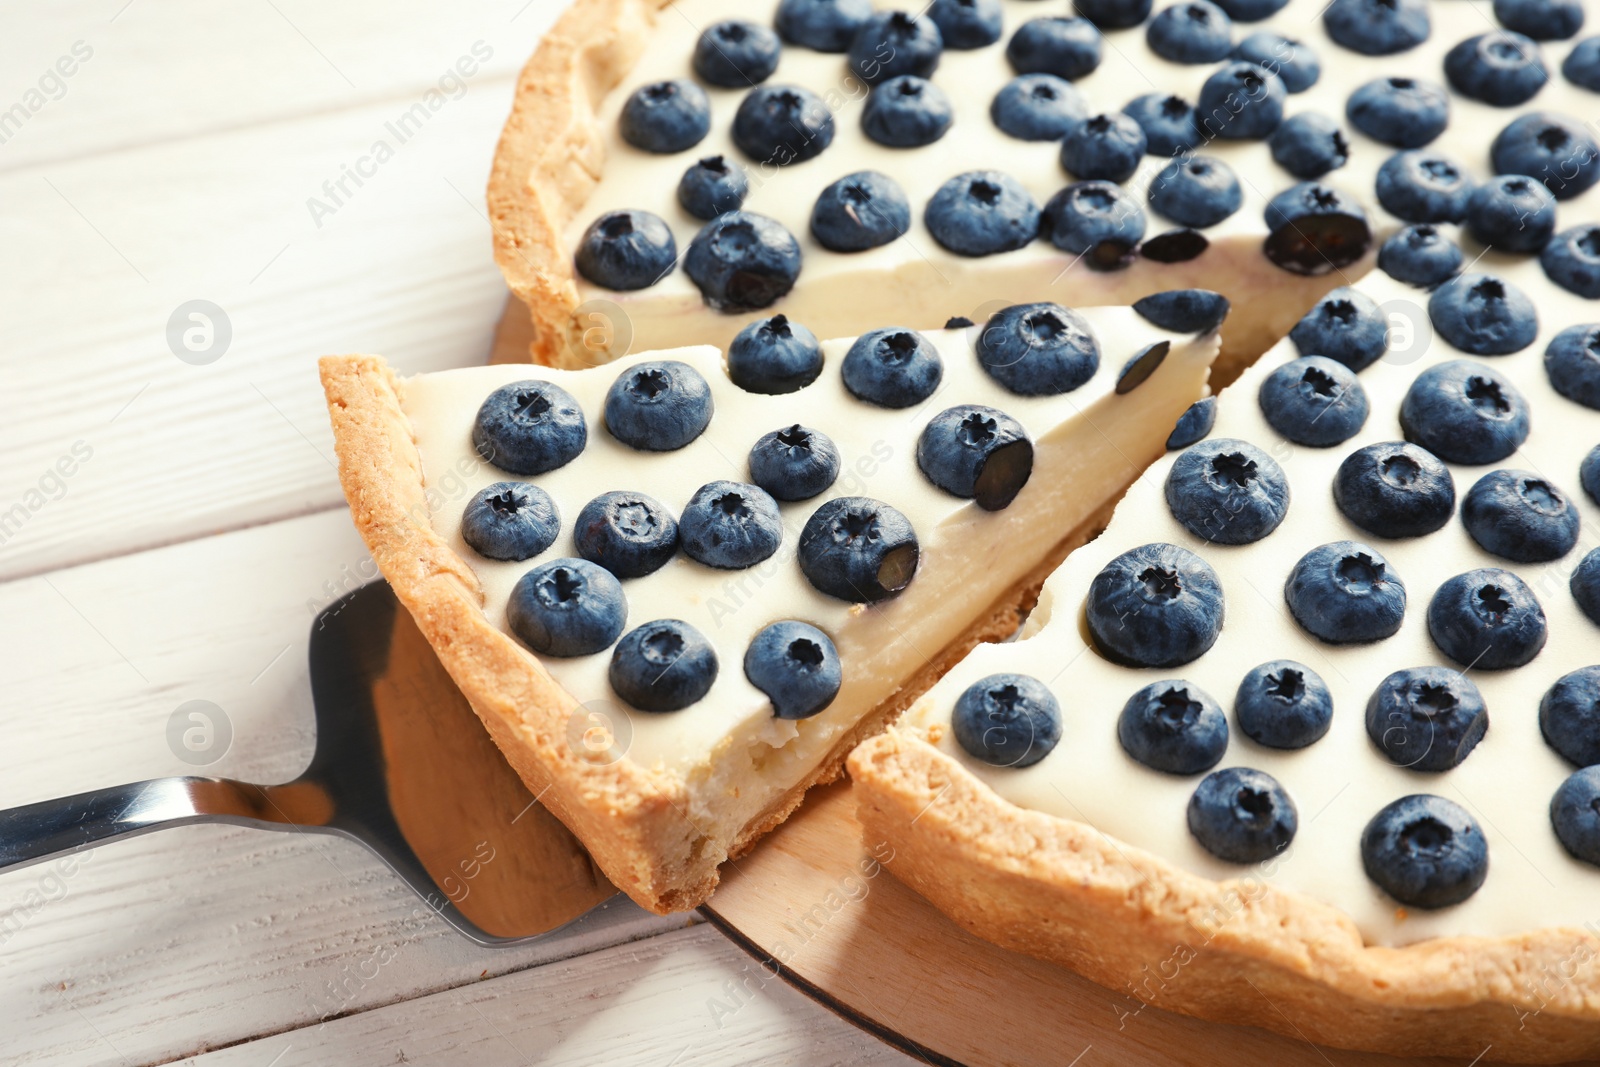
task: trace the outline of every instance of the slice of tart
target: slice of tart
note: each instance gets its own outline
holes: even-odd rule
[[[1492,252],[1430,293],[1378,274],[1335,295],[1215,401],[1215,424],[1155,465],[1123,501],[1104,536],[1074,553],[1048,581],[1020,641],[977,647],[909,710],[892,733],[866,743],[849,761],[866,835],[894,846],[894,871],[965,927],[1005,946],[1063,963],[1125,995],[1128,1014],[1149,1004],[1349,1047],[1395,1052],[1552,1063],[1600,1056],[1600,925],[1600,470],[1600,305],[1551,282],[1538,260]],[[1326,321],[1366,327],[1359,346]]]
[[[1160,451],[1174,422],[1203,393],[1226,303],[1211,292],[1164,293],[1134,308],[1012,307],[980,326],[925,332],[883,327],[854,340],[820,342],[779,315],[752,326],[727,353],[705,345],[630,357],[614,366],[579,371],[502,364],[401,379],[377,356],[328,357],[321,365],[347,498],[375,560],[528,788],[581,838],[610,879],[642,905],[662,912],[696,906],[716,885],[718,866],[788,816],[811,784],[835,777],[852,745],[882,726],[977,641],[1011,634],[1047,570],[1097,529],[1120,493]]]
[[[1208,2],[1195,11],[1214,21],[1210,40],[1192,44],[1195,19],[1165,19],[1183,39],[1151,38],[1148,0],[1080,4],[1100,25],[1027,0],[949,0],[899,11],[863,0],[575,0],[526,66],[496,157],[489,193],[497,260],[531,327],[532,357],[555,366],[587,366],[627,352],[705,342],[724,346],[750,320],[780,312],[824,337],[862,333],[893,307],[895,321],[929,329],[956,315],[982,321],[998,307],[1043,299],[1078,306],[1124,304],[1159,290],[1200,286],[1224,292],[1236,307],[1224,341],[1224,381],[1280,337],[1320,295],[1368,270],[1376,231],[1394,222],[1367,194],[1382,154],[1365,161],[1350,151],[1366,137],[1340,121],[1350,89],[1393,68],[1381,57],[1324,53],[1320,82],[1310,49],[1254,38],[1249,55],[1273,68],[1235,68],[1238,84],[1207,81],[1251,31]],[[1323,113],[1286,169],[1261,134],[1263,111]],[[1295,38],[1312,33],[1322,0],[1298,0],[1275,19]],[[1311,176],[1323,180],[1329,195],[1316,201],[1303,189],[1271,211],[1268,202]],[[1470,145],[1486,131],[1469,123],[1440,143]],[[527,321],[515,341],[504,348],[528,346]],[[1284,102],[1286,81],[1301,91]],[[1196,115],[1203,98],[1214,119]]]

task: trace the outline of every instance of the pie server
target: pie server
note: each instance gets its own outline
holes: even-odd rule
[[[484,945],[502,945],[549,932],[617,893],[577,841],[528,791],[502,757],[387,584],[381,581],[349,593],[320,613],[313,624],[309,652],[317,742],[309,767],[290,783],[262,786],[213,777],[188,776],[152,779],[0,811],[0,873],[119,838],[195,823],[219,823],[347,837],[370,848],[440,916],[465,935]]]

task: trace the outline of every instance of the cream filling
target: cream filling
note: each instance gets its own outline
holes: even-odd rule
[[[1000,670],[1029,673],[1048,683],[1061,701],[1066,728],[1055,752],[1027,770],[995,769],[969,758],[945,729],[936,744],[1013,803],[1082,822],[1206,877],[1253,879],[1320,899],[1350,914],[1370,944],[1399,945],[1441,935],[1510,935],[1549,925],[1599,928],[1600,870],[1569,857],[1550,828],[1549,798],[1573,769],[1543,742],[1537,720],[1539,699],[1556,678],[1600,659],[1600,628],[1582,616],[1566,585],[1573,567],[1600,542],[1600,509],[1580,490],[1578,462],[1600,438],[1600,415],[1556,394],[1541,366],[1545,344],[1565,326],[1600,319],[1600,308],[1547,282],[1536,259],[1489,254],[1477,265],[1520,286],[1538,305],[1542,329],[1536,343],[1509,357],[1474,357],[1513,379],[1530,404],[1533,430],[1521,450],[1492,468],[1532,469],[1564,490],[1583,515],[1578,547],[1550,564],[1514,564],[1482,551],[1456,518],[1435,534],[1408,540],[1380,540],[1352,525],[1332,503],[1331,481],[1342,459],[1364,444],[1399,439],[1398,405],[1415,376],[1431,364],[1464,356],[1428,329],[1424,294],[1376,274],[1359,286],[1392,313],[1391,353],[1360,375],[1372,408],[1361,434],[1329,450],[1292,445],[1267,426],[1256,401],[1260,383],[1271,370],[1298,353],[1286,340],[1221,396],[1214,437],[1240,438],[1263,448],[1280,463],[1291,485],[1292,501],[1282,527],[1254,545],[1206,545],[1173,520],[1161,492],[1172,458],[1155,463],[1123,500],[1106,535],[1074,553],[1050,579],[1022,641],[979,647],[910,710],[903,721],[919,729],[946,725],[959,692],[977,679]],[[1426,630],[1427,603],[1444,580],[1478,566],[1511,569],[1532,587],[1547,614],[1549,642],[1532,664],[1505,672],[1469,671],[1490,709],[1488,735],[1458,768],[1436,775],[1391,766],[1368,738],[1363,721],[1367,699],[1382,678],[1400,668],[1431,664],[1456,667],[1435,648]],[[1168,776],[1136,764],[1119,747],[1114,722],[1125,701],[1141,686],[1163,678],[1185,678],[1229,710],[1231,741],[1220,766],[1251,766],[1273,774],[1295,799],[1301,825],[1289,854],[1272,864],[1240,867],[1211,858],[1187,832],[1186,804],[1201,776]],[[1090,647],[1084,632],[1084,603],[1089,581],[1113,556],[1133,546],[1161,540],[1192,548],[1217,569],[1226,596],[1226,622],[1217,644],[1195,662],[1174,670],[1138,670],[1112,665]],[[1480,822],[1489,844],[1488,880],[1468,902],[1438,911],[1403,910],[1365,878],[1358,849],[1362,827],[1385,803],[1410,793],[1436,793],[1465,806]],[[1311,638],[1288,616],[1281,587],[1294,562],[1313,546],[1347,538],[1372,544],[1402,578],[1409,594],[1405,621],[1396,636],[1369,646],[1332,647]],[[1288,752],[1260,747],[1239,732],[1230,712],[1239,681],[1255,665],[1279,657],[1303,662],[1328,682],[1335,702],[1330,733],[1306,749]],[[1490,468],[1451,465],[1458,499]]]
[[[1261,252],[1266,201],[1297,181],[1273,161],[1265,141],[1213,141],[1198,151],[1222,159],[1237,173],[1244,195],[1241,210],[1204,232],[1213,245],[1187,264],[1162,264],[1140,258],[1126,271],[1097,273],[1041,239],[1020,250],[974,260],[938,246],[922,221],[924,205],[942,183],[961,172],[992,167],[1017,178],[1041,205],[1073,179],[1060,167],[1057,144],[1019,141],[1002,134],[989,117],[990,101],[1014,75],[1003,52],[1013,30],[1028,18],[1069,13],[1025,0],[1002,0],[1006,27],[998,44],[969,52],[946,49],[932,80],[951,97],[956,119],[942,140],[918,149],[890,149],[868,140],[860,129],[866,89],[850,72],[845,57],[787,45],[768,85],[797,84],[817,92],[834,111],[835,138],[818,158],[781,168],[748,159],[731,141],[732,117],[747,91],[707,87],[712,107],[712,132],[692,150],[665,156],[639,151],[620,139],[617,116],[631,91],[665,78],[694,78],[691,53],[702,29],[731,16],[770,24],[777,0],[677,0],[660,14],[655,36],[634,70],[599,108],[607,161],[599,186],[565,233],[571,250],[591,221],[607,210],[649,209],[669,222],[682,254],[703,224],[677,204],[676,188],[683,171],[698,158],[719,153],[748,167],[752,184],[745,208],[781,221],[801,242],[804,264],[796,289],[767,312],[730,315],[709,311],[682,267],[648,290],[617,294],[579,278],[580,329],[602,326],[574,344],[573,358],[583,362],[603,354],[587,343],[603,337],[624,351],[702,343],[724,345],[749,320],[780,310],[826,337],[857,334],[890,316],[915,327],[936,327],[955,314],[979,320],[996,306],[1042,299],[1080,306],[1123,304],[1160,289],[1205,287],[1223,291],[1236,305],[1227,340],[1230,350],[1246,330],[1260,352],[1329,287],[1359,278],[1370,266],[1370,258],[1323,278],[1304,278],[1274,267]],[[1268,28],[1309,44],[1322,61],[1322,77],[1309,91],[1287,97],[1285,115],[1318,110],[1343,125],[1352,147],[1350,163],[1322,178],[1363,204],[1379,240],[1399,224],[1377,205],[1372,185],[1377,169],[1393,150],[1352,129],[1343,115],[1352,90],[1378,77],[1404,73],[1443,85],[1442,55],[1462,38],[1498,27],[1487,0],[1432,5],[1433,32],[1425,43],[1401,56],[1367,58],[1332,43],[1321,26],[1325,0],[1293,0],[1267,23],[1235,24],[1235,39]],[[863,168],[882,170],[903,185],[913,210],[913,228],[901,239],[863,254],[830,253],[809,235],[810,212],[823,187]],[[1077,84],[1092,112],[1113,111],[1145,93],[1178,94],[1193,104],[1216,64],[1176,65],[1149,51],[1142,26],[1105,33],[1102,64]],[[1592,114],[1597,96],[1568,84],[1558,71],[1572,41],[1543,44],[1550,83],[1522,109],[1500,109],[1452,95],[1450,126],[1430,147],[1486,173],[1488,142],[1517,113],[1539,107],[1582,118]],[[1167,161],[1149,156],[1125,187],[1146,208],[1149,237],[1177,226],[1147,207],[1146,190]],[[883,8],[916,6],[880,1]]]
[[[849,341],[826,342],[824,373],[809,388],[783,397],[746,394],[728,380],[719,350],[704,347],[652,354],[689,363],[709,381],[717,411],[704,435],[675,453],[639,453],[612,439],[603,426],[603,400],[619,370],[565,371],[511,364],[423,375],[404,382],[404,404],[420,452],[435,530],[471,565],[481,582],[486,616],[505,629],[507,600],[518,578],[544,560],[574,555],[570,525],[586,502],[609,489],[639,490],[660,499],[676,516],[699,486],[716,479],[748,481],[747,451],[763,433],[799,422],[829,435],[840,451],[843,471],[833,488],[812,501],[782,504],[785,537],[775,557],[746,571],[718,571],[679,554],[659,572],[626,582],[629,628],[660,617],[684,619],[705,634],[716,650],[721,673],[706,700],[672,714],[645,714],[621,706],[606,680],[611,653],[540,661],[567,691],[608,722],[630,760],[681,777],[688,784],[692,817],[727,839],[812,771],[852,726],[897,690],[1038,563],[1062,537],[1108,502],[1158,454],[1176,417],[1203,392],[1217,337],[1173,338],[1125,307],[1083,311],[1102,347],[1101,365],[1092,380],[1068,395],[1033,398],[1014,396],[989,379],[972,352],[976,329],[929,333],[944,361],[940,391],[914,410],[890,411],[865,405],[846,392],[838,371]],[[484,485],[515,478],[479,460],[470,443],[474,417],[485,396],[503,384],[534,377],[557,382],[580,402],[588,422],[588,448],[567,466],[533,480],[554,498],[564,524],[555,546],[531,561],[512,563],[483,560],[460,538],[461,509]],[[824,500],[843,495],[875,496],[904,512],[918,533],[922,554],[917,576],[901,596],[873,606],[853,605],[817,593],[804,578],[794,557],[802,524]],[[1020,420],[1037,448],[1031,478],[1009,507],[993,514],[935,488],[916,467],[916,441],[929,417],[956,403],[989,404]],[[843,664],[844,687],[830,708],[802,722],[776,720],[766,697],[743,677],[742,659],[752,637],[769,623],[786,618],[805,619],[830,634]],[[1153,376],[1124,396],[1113,392],[1123,364],[1149,344],[1170,339],[1172,350]]]

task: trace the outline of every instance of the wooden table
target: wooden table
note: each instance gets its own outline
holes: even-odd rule
[[[482,190],[517,68],[561,7],[560,0],[36,0],[10,5],[0,51],[0,603],[0,807],[193,768],[167,742],[168,721],[185,701],[209,700],[226,714],[232,742],[204,771],[266,782],[293,776],[313,743],[305,655],[311,615],[375,572],[343,509],[313,361],[327,351],[381,351],[407,373],[481,362],[505,293],[492,259]],[[127,1065],[186,1061],[210,1067],[417,1063],[654,1064],[913,1063],[760,971],[711,927],[614,903],[546,942],[498,951],[476,947],[427,914],[377,860],[344,841],[221,827],[191,827],[96,849],[69,869],[31,868],[0,877],[0,1063]],[[187,317],[191,301],[209,301],[212,330]]]

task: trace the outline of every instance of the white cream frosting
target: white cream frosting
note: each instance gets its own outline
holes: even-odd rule
[[[1391,353],[1359,375],[1372,409],[1359,435],[1323,450],[1291,444],[1268,426],[1256,400],[1262,379],[1298,351],[1286,340],[1220,395],[1213,438],[1243,438],[1274,456],[1286,474],[1293,498],[1282,526],[1259,542],[1237,547],[1206,544],[1173,520],[1162,493],[1172,455],[1155,464],[1121,502],[1106,534],[1073,554],[1048,580],[1040,604],[1017,643],[978,647],[901,720],[915,729],[949,724],[955,698],[976,679],[1002,670],[1031,674],[1048,683],[1061,701],[1065,730],[1056,751],[1030,768],[1004,771],[969,758],[945,729],[937,743],[1010,801],[1084,823],[1210,878],[1253,876],[1331,903],[1351,915],[1369,942],[1396,946],[1435,936],[1512,934],[1554,924],[1600,928],[1600,869],[1570,858],[1551,830],[1548,809],[1552,793],[1573,769],[1543,742],[1537,720],[1539,698],[1564,673],[1600,661],[1600,629],[1581,614],[1567,587],[1571,570],[1600,540],[1600,509],[1579,488],[1578,464],[1600,440],[1600,415],[1556,394],[1541,366],[1545,344],[1568,324],[1600,321],[1600,305],[1558,289],[1546,280],[1536,259],[1488,254],[1477,266],[1524,289],[1539,307],[1540,337],[1522,352],[1503,357],[1466,356],[1429,331],[1425,294],[1377,273],[1358,286],[1391,313]],[[1565,491],[1582,513],[1580,543],[1562,559],[1548,564],[1516,564],[1488,554],[1471,539],[1457,516],[1439,532],[1409,540],[1379,539],[1351,524],[1332,503],[1331,479],[1343,458],[1368,443],[1401,439],[1398,405],[1415,376],[1430,365],[1456,358],[1477,359],[1511,378],[1529,401],[1533,424],[1527,443],[1501,463],[1477,467],[1451,464],[1458,502],[1479,477],[1497,467],[1533,470]],[[1514,571],[1534,590],[1548,618],[1549,643],[1529,665],[1508,671],[1468,671],[1490,709],[1488,734],[1459,767],[1436,775],[1396,768],[1370,742],[1363,722],[1367,699],[1383,677],[1406,666],[1454,665],[1431,643],[1425,617],[1429,599],[1444,580],[1478,566]],[[1186,678],[1228,710],[1232,737],[1219,767],[1250,766],[1276,776],[1297,804],[1300,825],[1290,853],[1269,867],[1234,866],[1209,856],[1186,830],[1186,802],[1202,776],[1162,775],[1132,761],[1117,744],[1115,721],[1126,700],[1145,684],[1167,678]],[[1221,576],[1227,616],[1217,645],[1194,662],[1175,670],[1135,669],[1113,665],[1088,646],[1083,607],[1090,580],[1115,554],[1157,540],[1196,550]],[[1383,805],[1410,793],[1436,793],[1464,806],[1480,822],[1489,846],[1488,880],[1466,903],[1437,911],[1402,910],[1365,878],[1359,855],[1360,830]],[[1344,538],[1368,543],[1384,556],[1406,585],[1409,605],[1398,634],[1372,645],[1333,647],[1300,630],[1286,610],[1282,589],[1292,565],[1310,548]],[[1302,751],[1260,747],[1240,733],[1231,711],[1239,681],[1255,665],[1280,657],[1300,661],[1328,682],[1335,709],[1329,734]]]
[[[890,149],[872,142],[860,130],[866,89],[849,71],[846,57],[785,44],[777,71],[763,84],[810,87],[834,109],[835,140],[818,158],[780,168],[750,160],[731,142],[732,117],[747,91],[708,87],[713,121],[706,140],[686,152],[657,156],[629,146],[618,134],[618,114],[633,89],[666,78],[692,78],[692,48],[702,29],[731,16],[770,24],[777,0],[677,0],[662,12],[656,35],[635,69],[599,109],[607,160],[601,183],[565,234],[572,249],[590,222],[608,209],[649,209],[669,222],[682,254],[703,223],[676,203],[677,180],[695,159],[719,153],[749,168],[752,188],[744,208],[778,219],[800,240],[804,264],[796,289],[774,306],[823,336],[849,335],[870,328],[890,308],[897,321],[926,328],[1000,304],[1049,299],[1075,306],[1121,304],[1160,289],[1208,287],[1227,293],[1235,304],[1235,332],[1248,317],[1281,334],[1329,284],[1352,281],[1369,269],[1370,258],[1327,278],[1306,279],[1276,268],[1261,254],[1266,200],[1298,181],[1274,162],[1265,141],[1212,140],[1197,151],[1224,160],[1237,174],[1244,194],[1241,210],[1204,232],[1213,246],[1195,261],[1167,265],[1141,259],[1124,271],[1095,272],[1042,239],[1018,251],[974,259],[945,251],[922,222],[924,206],[943,181],[972,169],[997,168],[1019,180],[1041,205],[1074,179],[1061,168],[1057,143],[1022,142],[1000,132],[989,117],[990,100],[1014,74],[1003,52],[1012,32],[1027,19],[1071,13],[1030,0],[1002,0],[1004,28],[1000,43],[974,51],[945,50],[933,79],[951,97],[956,119],[942,140],[917,149]],[[1235,23],[1234,40],[1266,28],[1307,43],[1321,59],[1322,77],[1309,91],[1288,95],[1284,115],[1316,110],[1339,122],[1352,146],[1350,162],[1321,178],[1365,207],[1378,240],[1400,225],[1377,204],[1372,188],[1377,169],[1394,150],[1353,129],[1343,115],[1352,90],[1378,77],[1402,74],[1443,84],[1442,55],[1462,38],[1498,27],[1488,0],[1457,0],[1429,5],[1434,27],[1427,41],[1401,56],[1366,57],[1332,43],[1321,24],[1326,0],[1293,0],[1266,23]],[[913,209],[913,228],[901,239],[865,253],[831,253],[809,235],[810,212],[823,187],[863,168],[882,170],[903,185]],[[726,344],[739,327],[759,314],[727,315],[710,312],[682,267],[648,290],[616,294],[579,278],[580,300],[616,304],[626,315],[635,350],[695,343]],[[1173,64],[1149,50],[1144,25],[1105,33],[1100,67],[1076,83],[1092,113],[1119,110],[1136,96],[1159,91],[1197,103],[1201,86],[1217,64]],[[1501,109],[1451,94],[1451,124],[1429,147],[1485,174],[1489,140],[1518,113],[1538,107],[1590,121],[1600,97],[1566,82],[1558,70],[1573,41],[1542,45],[1550,83],[1523,108]],[[1178,226],[1147,207],[1146,191],[1167,160],[1149,156],[1125,186],[1147,212],[1149,237]],[[878,0],[877,7],[917,9],[918,5]]]
[[[543,561],[575,554],[571,525],[585,503],[608,490],[633,490],[657,497],[677,516],[696,489],[712,480],[748,481],[747,450],[765,433],[798,422],[829,435],[842,455],[842,473],[833,487],[814,500],[782,504],[783,542],[775,557],[750,569],[721,572],[678,554],[661,571],[625,582],[629,628],[661,617],[686,620],[709,638],[720,662],[719,678],[704,701],[672,714],[639,713],[621,706],[606,680],[610,651],[573,659],[540,657],[554,678],[574,697],[610,720],[618,738],[629,737],[628,759],[678,775],[689,784],[691,813],[701,825],[730,835],[813,770],[847,731],[960,634],[983,610],[1040,563],[1061,538],[1113,498],[1160,450],[1174,420],[1203,390],[1217,337],[1173,337],[1124,307],[1082,311],[1101,347],[1101,365],[1090,382],[1061,397],[1019,397],[1005,391],[982,370],[972,349],[977,329],[929,332],[943,359],[944,376],[936,395],[914,408],[895,411],[868,406],[847,393],[838,370],[850,341],[825,341],[822,377],[798,393],[774,397],[745,393],[728,380],[719,350],[705,346],[629,358],[616,366],[575,372],[506,364],[424,375],[404,381],[403,404],[414,431],[433,508],[432,524],[479,576],[487,618],[506,629],[506,600],[519,577]],[[494,562],[478,556],[460,537],[461,510],[473,494],[492,482],[517,479],[477,459],[470,433],[480,403],[497,387],[530,377],[555,381],[578,399],[588,422],[588,446],[565,467],[530,480],[552,496],[564,523],[555,545],[529,562]],[[801,574],[794,555],[801,526],[824,500],[847,495],[873,496],[904,512],[918,533],[922,555],[915,579],[899,597],[871,606],[850,604],[817,593]],[[960,402],[994,406],[1018,418],[1036,443],[1031,478],[1008,508],[993,514],[935,488],[916,467],[916,440],[931,416]],[[716,411],[705,434],[679,451],[637,452],[614,440],[603,426],[603,396],[619,374],[646,357],[682,360],[710,383]],[[770,703],[743,675],[743,655],[756,631],[788,617],[812,622],[829,635],[838,649],[845,682],[835,702],[819,715],[797,723],[773,719]],[[1133,355],[1161,340],[1172,340],[1171,352],[1149,379],[1123,396],[1114,393],[1118,373]]]

